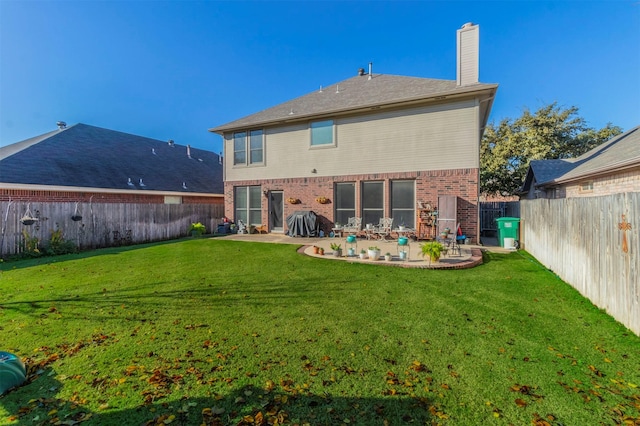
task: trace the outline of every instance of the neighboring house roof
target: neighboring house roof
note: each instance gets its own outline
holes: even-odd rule
[[[612,171],[617,171],[631,167],[640,166],[640,125],[630,130],[607,141],[573,160],[574,166],[571,170],[554,179],[556,183],[561,183],[584,178]]]
[[[480,91],[486,91],[485,97],[489,100],[482,104],[482,128],[486,123],[492,100],[498,85],[478,83],[459,86],[455,80],[446,80],[378,74],[373,74],[370,80],[368,74],[356,76],[322,88],[311,93],[217,127],[209,130],[221,134],[226,131],[242,129],[255,126],[273,125],[309,119],[311,117],[319,117],[351,113],[385,107],[430,101],[436,101]]]
[[[219,156],[212,152],[169,143],[153,139],[92,126],[81,123],[0,148],[0,183],[113,189],[122,190],[169,191],[173,192],[217,194],[223,193],[222,165]],[[133,185],[127,184],[130,178]],[[141,178],[144,186],[140,185]]]
[[[555,185],[576,180],[588,178],[605,173],[623,170],[627,168],[640,166],[640,125],[609,140],[578,157],[573,159],[539,160],[532,160],[523,185],[522,192],[526,192],[530,190],[534,178],[537,186],[544,186]]]

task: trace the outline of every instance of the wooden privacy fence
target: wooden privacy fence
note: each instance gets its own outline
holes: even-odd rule
[[[521,200],[522,220],[520,224],[525,247],[534,257],[598,306],[640,336],[640,193],[627,193],[607,196],[561,199]]]
[[[43,244],[51,238],[51,232],[61,229],[64,239],[74,241],[81,250],[130,244],[167,240],[187,236],[189,225],[195,221],[204,224],[208,233],[215,232],[224,215],[224,206],[208,204],[183,204],[179,205],[161,204],[89,203],[37,202],[30,203],[1,201],[0,206],[0,258],[19,253],[23,240],[23,229],[31,237],[38,237]],[[27,212],[36,220],[30,225],[25,225],[21,220]],[[83,216],[78,220],[71,220],[74,215]]]

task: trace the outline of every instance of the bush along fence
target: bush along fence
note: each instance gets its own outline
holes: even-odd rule
[[[0,205],[0,258],[6,258],[17,255],[38,255],[40,251],[46,250],[46,254],[59,254],[64,252],[168,240],[188,236],[191,223],[199,222],[204,225],[207,233],[214,233],[224,214],[224,205],[200,204],[147,204],[38,202],[34,203],[2,201]]]
[[[640,336],[640,192],[606,196],[559,199],[522,200],[521,242],[524,242],[524,248],[543,264],[576,289],[598,307],[606,310],[610,315]]]

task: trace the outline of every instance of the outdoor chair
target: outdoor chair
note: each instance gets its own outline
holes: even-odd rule
[[[386,238],[391,233],[393,222],[393,218],[381,218],[379,223],[375,230],[376,235],[377,234],[381,241],[387,241]]]
[[[361,231],[362,218],[358,217],[353,217],[349,218],[347,223],[341,230],[342,233],[352,234],[356,234]]]

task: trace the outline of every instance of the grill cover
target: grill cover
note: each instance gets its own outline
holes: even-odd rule
[[[316,237],[316,214],[312,211],[295,211],[288,216],[286,220],[288,228],[287,235],[293,237],[299,236],[306,237]]]

